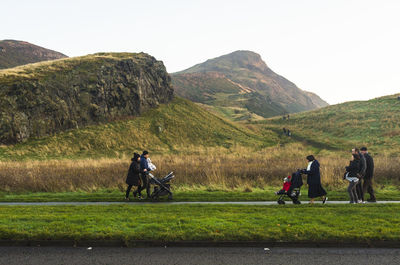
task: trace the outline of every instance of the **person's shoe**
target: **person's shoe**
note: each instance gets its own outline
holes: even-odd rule
[[[322,202],[324,205],[328,199],[328,197],[324,197],[323,201]]]
[[[366,201],[374,203],[375,202],[377,202],[376,199],[369,199]]]
[[[362,203],[362,200],[358,200],[358,203]]]
[[[142,200],[143,198],[140,194],[138,197],[139,200]]]
[[[130,198],[129,197],[125,197],[125,201],[130,201]]]

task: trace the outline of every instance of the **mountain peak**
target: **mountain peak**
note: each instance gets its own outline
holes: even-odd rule
[[[260,55],[254,52],[246,50],[239,50],[216,58],[210,59],[186,70],[172,74],[172,80],[176,93],[193,101],[218,107],[218,109],[225,108],[222,112],[230,117],[237,117],[236,113],[244,112],[245,114],[240,117],[248,116],[253,113],[265,117],[309,110],[329,105],[317,96],[317,95],[305,92],[300,89],[293,83],[272,71],[262,59]]]
[[[260,55],[254,52],[246,50],[239,50],[228,54],[208,60],[202,63],[196,65],[186,70],[177,73],[185,73],[208,72],[230,72],[241,69],[245,69],[253,71],[259,71],[263,72],[265,71],[269,71],[269,69],[265,62],[262,59]]]

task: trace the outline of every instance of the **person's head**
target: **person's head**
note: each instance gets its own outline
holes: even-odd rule
[[[145,150],[145,152],[144,150],[142,154],[144,158],[145,156],[146,160],[149,156],[149,152]]]
[[[353,154],[352,155],[352,160],[360,160],[360,155],[357,153]]]
[[[140,161],[140,155],[138,153],[134,153],[133,157],[132,157],[131,161],[136,161],[136,162]]]
[[[309,155],[305,158],[310,162],[311,162],[315,160],[315,157],[313,155]]]
[[[362,154],[364,154],[368,153],[367,147],[362,147],[360,150]]]
[[[356,147],[352,149],[352,154],[359,154],[360,150]]]

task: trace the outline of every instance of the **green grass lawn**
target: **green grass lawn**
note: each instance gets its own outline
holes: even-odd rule
[[[111,202],[120,201],[124,201],[125,192],[117,190],[103,190],[95,192],[67,192],[53,193],[49,192],[29,193],[0,193],[0,202],[82,202],[95,202],[107,201]],[[278,198],[274,193],[280,187],[269,187],[262,189],[254,189],[250,192],[234,190],[230,191],[218,190],[213,190],[205,188],[179,188],[174,191],[174,196],[173,201],[274,201]],[[378,200],[400,200],[400,194],[399,189],[393,186],[389,186],[384,189],[380,189],[376,190],[376,195]],[[328,190],[328,194],[329,200],[337,200],[344,201],[348,200],[348,194],[344,188],[341,190]],[[300,200],[309,200],[307,196],[307,188],[303,188],[301,192]],[[167,197],[161,197],[160,201],[166,201]],[[132,196],[131,196],[132,201],[139,201]],[[368,199],[369,195],[365,197]]]
[[[391,204],[347,205],[301,205],[269,206],[207,205],[138,205],[86,206],[4,206],[0,207],[0,240],[94,240],[99,241],[116,240],[124,242],[127,246],[133,245],[135,241],[147,240],[176,242],[197,240],[204,241],[263,241],[280,242],[284,241],[297,242],[336,242],[359,243],[385,241],[397,242],[400,238],[400,205]]]

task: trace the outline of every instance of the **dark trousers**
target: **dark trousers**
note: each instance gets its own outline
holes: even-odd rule
[[[376,198],[374,194],[374,191],[372,185],[372,179],[368,178],[365,178],[363,184],[363,192],[365,195],[367,191],[370,195],[370,199],[372,200],[376,200]]]
[[[139,185],[137,190],[134,192],[139,194],[140,197],[141,195],[141,191],[145,189],[146,189],[146,193],[148,198],[149,198],[151,194],[150,193],[150,189],[149,180],[147,174],[141,174],[141,185]]]
[[[356,190],[358,199],[364,201],[364,197],[363,186],[362,181],[364,179],[359,179],[358,183],[357,181]]]
[[[359,181],[357,182],[351,181],[349,184],[347,191],[348,191],[350,198],[350,202],[356,202],[357,204],[358,200],[356,189],[357,184]]]
[[[133,186],[134,185],[128,185],[126,192],[126,198],[129,198],[129,194]]]

